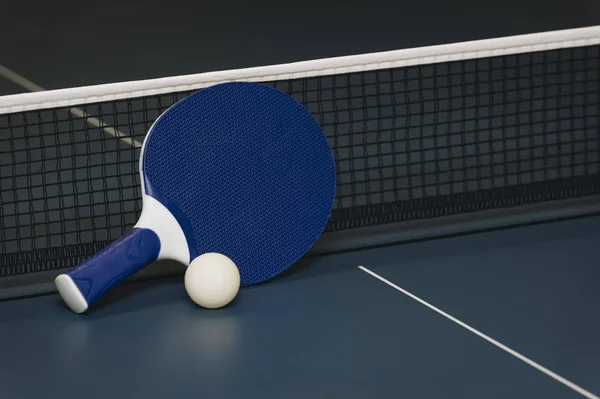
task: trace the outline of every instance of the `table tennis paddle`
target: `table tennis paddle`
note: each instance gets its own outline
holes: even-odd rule
[[[264,282],[284,271],[308,251],[323,231],[332,209],[336,186],[335,167],[331,149],[318,123],[302,105],[290,96],[274,88],[256,83],[235,82],[215,85],[193,93],[172,106],[155,121],[145,138],[140,155],[140,170],[143,208],[139,220],[130,232],[93,256],[56,278],[55,283],[61,296],[73,312],[82,313],[100,296],[148,264],[159,259],[172,259],[187,265],[196,257],[206,252],[217,252],[230,257],[238,266],[242,286]]]

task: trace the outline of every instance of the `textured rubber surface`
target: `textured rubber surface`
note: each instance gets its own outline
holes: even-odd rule
[[[156,122],[149,133],[142,157],[146,194],[153,196],[170,210],[183,228],[191,248],[191,259],[205,252],[218,252],[228,256],[239,266],[242,284],[258,283],[275,276],[299,259],[312,245],[322,232],[330,215],[335,194],[335,167],[330,147],[318,124],[303,106],[285,93],[264,85],[251,83],[226,83],[203,89],[177,103]]]

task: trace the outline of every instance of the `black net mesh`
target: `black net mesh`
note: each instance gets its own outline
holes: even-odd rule
[[[599,46],[583,47],[355,73],[268,82],[302,102],[321,124],[333,148],[337,166],[338,190],[334,210],[326,232],[363,226],[436,217],[596,194],[600,193],[599,76]],[[137,163],[143,138],[154,120],[167,108],[190,92],[178,93],[83,105],[76,108],[55,108],[0,115],[0,277],[71,267],[119,237],[134,225],[142,208]]]

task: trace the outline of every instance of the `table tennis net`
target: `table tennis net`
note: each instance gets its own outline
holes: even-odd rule
[[[0,273],[2,277],[71,267],[126,233],[135,223],[142,209],[138,162],[143,137],[159,115],[178,100],[217,81],[250,80],[276,87],[297,99],[312,113],[326,134],[336,159],[337,194],[333,211],[325,233],[368,226],[425,219],[595,195],[600,192],[599,78],[600,54],[597,35],[587,35],[585,40],[575,40],[567,33],[547,45],[546,36],[529,38],[525,51],[516,38],[513,47],[498,41],[497,50],[488,51],[494,42],[482,42],[486,52],[439,46],[417,59],[404,50],[395,53],[367,55],[297,64],[292,74],[289,65],[271,69],[256,69],[257,76],[243,75],[253,70],[194,75],[187,78],[183,89],[156,79],[157,90],[152,91],[152,81],[109,86],[119,93],[106,96],[103,86],[64,91],[60,100],[47,101],[48,92],[6,97],[0,118]]]

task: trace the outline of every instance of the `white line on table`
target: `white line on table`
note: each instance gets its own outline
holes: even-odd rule
[[[358,268],[413,299],[438,313],[482,338],[526,363],[582,395],[590,399],[600,399],[599,397],[570,381],[535,362],[521,354],[511,349],[490,337],[461,321],[423,300],[411,293],[393,283],[368,269],[363,266],[359,266]]]
[[[121,141],[131,146],[138,147],[138,148],[142,146],[142,142],[131,137],[117,129],[106,125],[104,122],[97,118],[88,116],[84,111],[79,108],[69,108],[69,112],[75,116],[85,118],[86,122],[93,126],[101,128],[108,134],[114,137],[119,137]],[[30,91],[35,92],[44,91],[45,89],[10,69],[0,64],[0,76]]]

